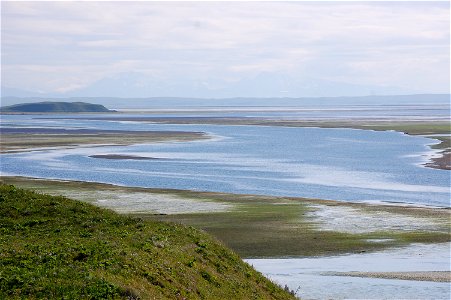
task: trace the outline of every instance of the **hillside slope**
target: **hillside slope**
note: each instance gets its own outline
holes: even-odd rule
[[[18,104],[10,106],[1,107],[0,111],[6,113],[69,113],[92,112],[115,112],[108,109],[102,105],[82,102],[40,102],[38,103],[28,103]]]
[[[150,222],[124,216],[84,203],[62,197],[49,196],[1,184],[0,192],[0,299],[7,299],[162,299],[295,299],[292,295],[272,283],[244,262],[235,254],[208,235],[191,227],[157,222]]]

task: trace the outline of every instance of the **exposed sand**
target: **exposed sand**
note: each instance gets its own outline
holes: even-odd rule
[[[326,230],[350,233],[367,233],[381,231],[440,231],[448,232],[449,229],[436,217],[424,217],[408,215],[393,212],[383,211],[369,211],[364,208],[340,206],[333,206],[318,204],[310,205],[311,211],[307,213],[307,217],[312,218],[312,222],[316,224],[318,230]],[[376,239],[374,242],[378,242]]]
[[[395,130],[411,135],[419,135],[440,140],[439,148],[444,150],[436,157],[431,157],[429,162],[425,163],[424,166],[438,169],[451,170],[451,150],[448,141],[442,136],[433,136],[439,134],[449,134],[450,125],[448,121],[440,120],[401,120],[393,120],[389,118],[371,119],[371,123],[364,119],[355,119],[346,121],[334,119],[305,119],[301,120],[293,119],[271,119],[252,117],[176,117],[135,117],[104,117],[100,118],[94,117],[86,120],[100,120],[130,122],[145,122],[167,124],[210,124],[233,125],[252,125],[298,127],[347,128],[374,130]],[[124,131],[120,133],[121,138],[118,142],[118,133],[109,135],[101,134],[108,131],[90,132],[94,130],[81,129],[76,132],[70,132],[64,129],[55,129],[51,132],[36,132],[37,128],[27,128],[28,132],[15,128],[6,128],[13,131],[20,130],[13,134],[3,134],[0,143],[0,153],[28,151],[38,147],[57,147],[66,146],[75,147],[87,144],[126,145],[138,143],[155,142],[170,140],[182,141],[208,138],[206,134],[195,132],[156,132],[152,133],[142,132],[132,132]]]
[[[96,130],[73,132],[61,130],[54,130],[55,132],[47,132],[46,128],[42,133],[40,128],[28,128],[18,132],[6,133],[2,131],[0,142],[0,153],[6,153],[32,151],[46,149],[88,147],[112,145],[128,145],[142,143],[173,142],[184,141],[190,141],[210,138],[207,134],[200,132],[166,131],[145,131],[141,132],[127,131],[110,131]]]
[[[435,299],[450,299],[450,261],[449,254],[451,243],[427,244],[420,243],[381,251],[321,257],[316,257],[256,259],[247,259],[246,261],[251,264],[259,271],[276,282],[293,290],[299,290],[298,295],[303,299]]]
[[[451,271],[417,271],[415,272],[340,272],[326,273],[323,275],[339,276],[362,277],[389,279],[409,280],[420,281],[447,282],[451,282]]]
[[[118,189],[114,191],[108,190],[66,190],[50,191],[47,193],[58,195],[63,195],[77,200],[88,201],[99,206],[115,210],[116,212],[130,214],[185,214],[194,213],[217,212],[227,211],[234,206],[230,204],[221,203],[199,199],[183,198],[176,195],[163,194],[148,192],[131,192],[127,190],[120,190]]]
[[[88,157],[95,158],[103,159],[120,160],[157,160],[160,158],[151,157],[147,157],[131,155],[111,154],[101,154],[97,155],[91,155]]]
[[[441,141],[437,149],[443,149],[437,157],[431,157],[429,161],[424,166],[438,169],[451,170],[451,150],[449,146],[449,138],[444,139],[444,135],[449,134],[450,128],[449,120],[437,119],[420,120],[422,119],[398,120],[392,118],[360,119],[359,118],[348,120],[329,118],[293,119],[270,119],[258,117],[149,117],[135,116],[133,117],[114,117],[90,118],[90,120],[104,120],[130,122],[137,122],[167,124],[208,124],[231,125],[275,126],[296,127],[346,128],[370,130],[393,130],[410,135],[420,135],[426,137],[433,138]],[[435,135],[442,134],[439,136]]]
[[[447,170],[451,170],[451,152],[441,152],[442,156],[438,157],[431,158],[431,162],[429,162],[425,164],[424,165],[431,168],[442,169]]]
[[[244,257],[266,257],[309,256],[367,252],[414,243],[439,243],[449,241],[450,209],[385,205],[371,205],[363,203],[349,203],[326,200],[217,193],[196,191],[126,187],[106,184],[70,181],[42,180],[28,178],[0,176],[0,182],[40,191],[48,194],[61,195],[95,204],[122,213],[136,215],[143,218],[181,223],[203,229],[217,237]],[[307,215],[313,210],[312,205],[318,211],[323,209],[326,216],[330,217],[331,230],[324,231],[320,225],[321,218]],[[355,226],[360,230],[365,229],[364,233],[342,233],[343,227],[333,227],[337,223],[343,226],[344,220],[348,220],[346,225],[353,230]],[[387,224],[379,223],[380,211],[389,215],[391,230],[387,230]],[[357,269],[339,269],[335,271],[368,271]],[[403,220],[399,228],[395,222],[396,218]],[[358,220],[359,213],[363,213],[364,221]],[[373,271],[403,271],[402,269]],[[364,227],[368,223],[377,225]]]

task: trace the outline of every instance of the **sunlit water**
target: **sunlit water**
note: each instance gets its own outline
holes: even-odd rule
[[[127,186],[153,187],[288,196],[299,196],[346,201],[395,202],[450,207],[450,171],[426,168],[422,166],[432,151],[428,145],[438,143],[435,139],[410,136],[395,132],[380,132],[346,129],[295,128],[246,126],[184,125],[163,125],[125,121],[100,121],[81,119],[41,119],[35,116],[4,116],[0,117],[3,130],[10,128],[96,129],[105,130],[175,130],[208,132],[212,139],[192,142],[165,143],[110,147],[86,147],[75,149],[42,150],[30,152],[1,155],[1,174],[101,182]],[[436,246],[417,245],[413,248],[377,253],[318,258],[247,260],[260,271],[282,285],[286,284],[305,299],[449,299],[450,293],[449,283],[443,283],[336,276],[330,276],[323,273],[337,271],[420,271],[449,270],[449,244]],[[96,154],[119,154],[158,158],[158,160],[111,160],[88,157]],[[296,113],[279,112],[287,117],[296,117]],[[249,114],[241,111],[233,116]],[[271,113],[267,116],[279,117],[277,113]]]
[[[28,116],[2,116],[3,129],[17,126],[26,127],[81,128],[123,130],[174,130],[207,132],[213,139],[191,142],[165,143],[107,147],[86,147],[75,149],[65,149],[47,150],[1,155],[1,174],[100,182],[128,186],[170,188],[237,193],[295,196],[352,201],[374,201],[397,202],[439,206],[449,206],[449,193],[450,171],[425,168],[421,164],[426,161],[426,154],[431,152],[428,144],[438,143],[435,139],[409,136],[396,132],[381,132],[347,129],[297,128],[258,126],[182,125],[168,125],[132,122],[92,120],[39,119]],[[157,160],[111,160],[88,157],[95,154],[121,154],[157,158]]]
[[[333,272],[361,271],[366,272],[398,272],[421,271],[450,271],[450,243],[434,245],[415,245],[405,248],[388,250],[374,253],[357,254],[318,258],[268,259],[251,259],[245,260],[268,277],[282,285],[286,285],[304,299],[446,299],[450,299],[451,291],[450,283],[444,282],[418,281],[406,280],[350,277],[327,275]]]

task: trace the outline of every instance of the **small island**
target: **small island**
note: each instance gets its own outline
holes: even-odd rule
[[[105,106],[101,105],[82,102],[54,102],[46,101],[48,102],[29,103],[25,103],[2,107],[0,109],[0,113],[22,113],[26,114],[31,113],[94,113],[117,112],[114,110],[108,110]]]

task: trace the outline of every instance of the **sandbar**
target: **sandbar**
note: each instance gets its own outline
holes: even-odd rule
[[[202,124],[227,125],[277,126],[290,127],[308,127],[331,128],[347,128],[382,131],[391,130],[414,136],[423,136],[440,141],[437,145],[431,146],[432,149],[441,149],[437,156],[431,157],[427,163],[423,164],[426,167],[447,170],[451,170],[451,148],[449,135],[451,131],[451,122],[442,119],[432,120],[399,120],[391,118],[387,118],[361,119],[357,118],[350,120],[327,118],[284,119],[255,117],[156,117],[152,117],[136,115],[132,117],[126,116],[104,117],[98,117],[86,118],[90,120],[119,121],[127,121],[164,124]]]
[[[422,281],[445,282],[451,282],[451,271],[416,271],[414,272],[340,272],[326,273],[325,275],[338,276],[365,277],[372,278],[391,279],[407,280]]]
[[[200,132],[178,131],[130,131],[108,130],[77,129],[73,130],[54,128],[37,128],[1,128],[0,153],[10,153],[59,148],[74,148],[81,147],[127,145],[143,143],[176,142],[200,140],[210,138],[207,133]]]
[[[160,158],[151,157],[147,157],[131,155],[113,154],[100,154],[96,155],[91,155],[88,157],[93,158],[105,159],[118,160],[157,160]]]

